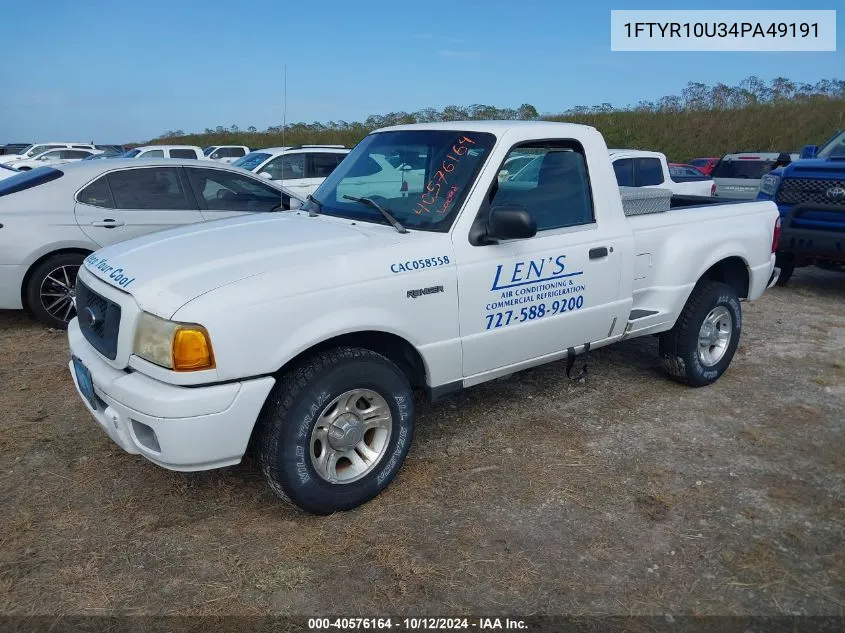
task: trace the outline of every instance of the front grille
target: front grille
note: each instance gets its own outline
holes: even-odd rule
[[[93,291],[80,281],[76,283],[76,304],[79,326],[86,340],[102,355],[111,360],[116,359],[121,312],[120,306]]]
[[[843,202],[835,202],[826,196],[827,192],[832,188],[845,186],[842,180],[824,179],[785,178],[777,194],[776,203],[784,205],[809,204],[824,206],[841,205]]]

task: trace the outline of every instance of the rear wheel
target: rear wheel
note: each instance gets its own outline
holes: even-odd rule
[[[695,287],[674,327],[660,337],[660,351],[667,373],[674,379],[693,387],[705,386],[714,382],[721,376],[730,364],[739,342],[741,330],[741,309],[738,296],[732,287],[724,283],[709,281],[700,281]]]
[[[76,277],[86,255],[78,253],[61,253],[47,258],[35,268],[30,276],[26,289],[26,297],[29,310],[37,320],[50,327],[64,330],[72,318],[76,316]]]
[[[399,368],[386,357],[366,349],[345,347],[318,353],[281,378],[270,394],[259,421],[258,453],[261,466],[270,486],[277,495],[309,512],[322,515],[354,508],[377,496],[393,479],[404,461],[412,440],[414,420],[413,394],[407,379]]]

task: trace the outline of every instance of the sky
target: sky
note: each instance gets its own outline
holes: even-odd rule
[[[735,84],[754,73],[766,81],[778,76],[809,84],[825,78],[845,78],[845,11],[838,12],[837,52],[611,52],[610,47],[610,12],[612,8],[677,9],[677,2],[651,1],[647,3],[557,0],[402,2],[326,0],[316,3],[300,0],[139,0],[42,0],[1,4],[0,21],[5,25],[0,70],[0,142],[73,141],[124,143],[145,141],[173,129],[196,133],[219,125],[264,128],[282,123],[285,105],[284,72],[287,68],[287,121],[364,120],[368,115],[479,103],[508,108],[530,103],[541,113],[558,113],[576,105],[625,105],[679,93],[688,81]],[[818,0],[807,4],[768,0],[765,9],[836,9],[841,0]],[[757,9],[762,3],[712,0],[686,8]]]

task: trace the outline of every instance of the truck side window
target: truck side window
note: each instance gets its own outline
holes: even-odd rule
[[[645,186],[658,185],[664,183],[663,171],[660,159],[656,158],[637,158],[637,186]]]
[[[517,204],[523,206],[533,217],[540,231],[592,223],[594,219],[592,200],[585,159],[581,148],[573,145],[554,147],[534,146],[515,147],[506,158],[505,164],[515,155],[535,154],[535,159],[514,174],[505,176],[499,180],[491,205],[504,204]]]
[[[618,186],[634,187],[633,166],[633,159],[627,158],[625,159],[620,159],[612,163],[618,184]]]

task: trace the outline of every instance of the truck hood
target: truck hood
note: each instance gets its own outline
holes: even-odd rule
[[[802,172],[815,171],[833,171],[841,173],[845,173],[845,157],[836,157],[838,158],[820,159],[816,158],[812,159],[801,159],[792,163],[784,168],[783,172],[786,177],[800,177]]]
[[[349,221],[321,216],[312,218],[303,212],[281,212],[236,217],[180,227],[129,240],[99,250],[85,259],[84,266],[93,275],[111,285],[132,295],[141,308],[168,319],[182,306],[197,297],[222,286],[274,270],[287,269],[293,274],[303,274],[315,261],[324,262],[329,258],[342,258],[353,252],[371,252],[375,248],[396,244],[397,240],[379,225],[351,225]]]

